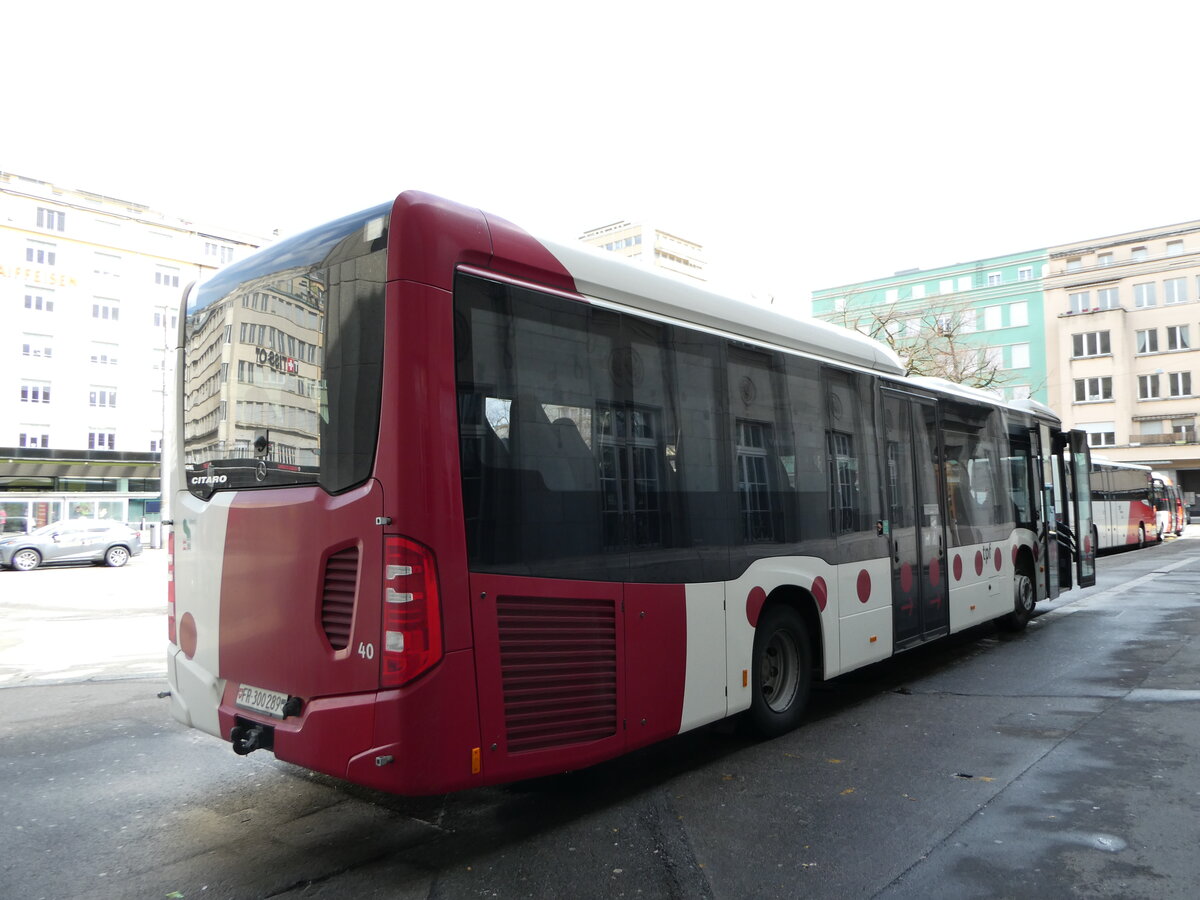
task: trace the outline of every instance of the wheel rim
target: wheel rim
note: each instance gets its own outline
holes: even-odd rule
[[[13,567],[19,570],[26,571],[36,568],[40,560],[40,558],[36,552],[31,550],[24,550],[17,553],[13,558]]]
[[[794,638],[784,631],[776,631],[771,637],[763,655],[760,672],[762,694],[767,707],[776,712],[784,712],[792,705],[799,683],[799,651]]]
[[[1025,612],[1031,612],[1034,606],[1032,584],[1029,578],[1025,575],[1018,575],[1015,585],[1017,605],[1018,610]]]
[[[122,548],[117,547],[110,550],[108,554],[109,564],[113,566],[119,566],[123,565],[128,561],[129,555],[127,551]]]

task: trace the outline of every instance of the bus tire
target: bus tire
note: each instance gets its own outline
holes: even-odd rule
[[[812,681],[812,656],[808,631],[799,612],[788,604],[776,603],[764,609],[755,632],[752,665],[752,703],[748,714],[750,727],[759,737],[772,738],[794,729],[800,722],[806,708]]]
[[[1139,524],[1138,529],[1137,549],[1143,549],[1146,545],[1146,533],[1144,524]]]
[[[1017,570],[1014,576],[1014,610],[997,621],[999,626],[1003,630],[1011,632],[1017,632],[1025,629],[1032,617],[1036,600],[1035,591],[1033,581],[1026,568],[1022,567]]]

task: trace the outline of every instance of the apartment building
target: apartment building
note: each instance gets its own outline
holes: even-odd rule
[[[585,243],[623,256],[644,264],[656,266],[669,272],[701,281],[705,280],[704,268],[706,264],[702,245],[651,225],[620,221],[583,232],[579,239]]]
[[[1047,401],[1047,366],[1043,306],[1043,279],[1049,259],[1046,250],[1034,250],[935,268],[905,270],[891,276],[814,291],[811,299],[813,316],[874,335],[893,345],[902,356],[917,353],[916,347],[933,348],[944,356],[941,363],[996,376],[989,388],[1004,399],[1029,398]]]
[[[168,347],[173,348],[183,288],[258,247],[263,239],[222,229],[208,229],[139,204],[0,171],[0,350],[9,363],[0,373],[0,518],[8,523],[41,524],[63,518],[103,517],[132,521],[153,515],[153,500],[160,496],[159,464],[166,404]]]
[[[1050,403],[1069,425],[1088,431],[1090,445],[1111,458],[1148,464],[1172,474],[1187,493],[1200,492],[1200,443],[1196,440],[1200,406],[1200,220],[1087,240],[1050,248],[1050,267],[1045,282],[1046,335],[1051,349]]]

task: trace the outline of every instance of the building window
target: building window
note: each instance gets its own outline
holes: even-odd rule
[[[1115,287],[1101,288],[1097,290],[1097,305],[1099,309],[1116,309],[1119,305],[1119,289]]]
[[[158,285],[177,288],[179,285],[179,270],[171,268],[159,266],[155,272],[155,283]]]
[[[1191,387],[1191,372],[1173,372],[1168,374],[1170,397],[1181,397],[1190,396],[1192,392]]]
[[[1166,245],[1166,256],[1178,256],[1184,254],[1184,243],[1182,239],[1168,241]]]
[[[851,533],[857,529],[858,509],[858,498],[857,459],[854,453],[853,435],[829,430],[827,437],[832,476],[829,481],[829,497],[833,534]]]
[[[91,348],[90,361],[95,364],[102,365],[115,365],[119,362],[117,354],[119,345],[115,344],[93,343]]]
[[[24,294],[24,307],[29,310],[51,312],[54,310],[54,302],[53,295]]]
[[[1158,374],[1138,376],[1138,399],[1143,400],[1160,398],[1159,381]]]
[[[23,335],[22,350],[22,356],[38,358],[52,358],[52,337],[47,335],[27,333]]]
[[[18,437],[18,444],[20,447],[37,448],[49,448],[48,426],[33,426],[23,425]]]
[[[957,291],[966,291],[972,289],[972,281],[970,276],[960,276],[957,280]]]
[[[1009,347],[1009,365],[1005,368],[1012,369],[1028,368],[1030,365],[1030,345],[1027,343],[1014,344]]]
[[[992,330],[1002,328],[1002,308],[999,306],[991,306],[983,309],[983,321],[982,330]]]
[[[120,278],[120,270],[121,257],[117,255],[96,251],[93,257],[93,274],[100,278]]]
[[[56,252],[55,245],[38,242],[32,242],[26,249],[26,262],[34,263],[40,265],[52,266],[56,265]]]
[[[1081,258],[1075,258],[1066,260],[1066,272],[1077,272],[1081,267]]]
[[[88,450],[115,450],[115,431],[89,431],[88,438]]]
[[[117,321],[119,317],[119,302],[115,300],[103,299],[98,298],[94,301],[92,314],[94,319],[106,321]]]
[[[211,242],[205,242],[205,256],[215,258],[220,265],[233,260],[233,248],[224,246]],[[633,243],[632,238],[627,238],[623,243],[624,246],[632,246]],[[616,249],[613,245],[605,245],[605,249]]]
[[[117,405],[116,400],[116,390],[111,388],[102,388],[92,387],[89,392],[89,406],[103,408],[113,408]]]
[[[1098,331],[1072,335],[1073,353],[1073,358],[1084,358],[1111,354],[1110,331]]]
[[[1069,309],[1071,313],[1078,313],[1085,312],[1091,309],[1090,298],[1090,292],[1088,291],[1069,293]]]
[[[1187,285],[1185,277],[1178,277],[1174,278],[1169,278],[1164,280],[1164,304],[1182,303],[1187,302],[1188,298]]]
[[[1009,327],[1020,327],[1028,325],[1028,305],[1026,301],[1019,301],[1009,305]]]
[[[1097,264],[1102,267],[1110,266],[1114,264],[1114,256],[1112,252],[1106,252],[1097,254]]]
[[[939,286],[941,294],[950,294],[955,292],[954,281],[953,279],[945,279],[940,281],[940,285]]]
[[[737,475],[740,511],[743,524],[743,539],[746,543],[775,540],[771,504],[771,488],[769,475],[770,425],[740,420],[737,423]]]
[[[885,290],[885,302],[889,304],[896,303],[899,299],[899,291],[895,288]]]
[[[1026,281],[1033,280],[1033,267],[1022,267],[1018,269],[1017,276],[1017,281]]]
[[[48,404],[50,401],[50,384],[46,382],[31,382],[23,382],[20,386],[20,402],[25,403],[39,403]]]
[[[1136,353],[1158,353],[1157,329],[1148,329],[1135,331],[1136,349]]]
[[[1152,282],[1146,283],[1134,284],[1135,307],[1141,308],[1153,307],[1157,305],[1156,290],[1156,285]]]
[[[1115,422],[1101,422],[1097,423],[1080,424],[1078,427],[1087,433],[1089,446],[1094,447],[1108,447],[1115,446]]]
[[[925,285],[914,285],[912,288],[912,295],[911,299],[923,299],[926,295],[926,289]]]
[[[1075,379],[1075,402],[1089,402],[1106,401],[1112,399],[1112,376]]]
[[[1189,325],[1183,325],[1181,326],[1167,326],[1166,330],[1167,336],[1167,350],[1186,350],[1190,349]]]
[[[1003,284],[1002,273],[1000,272],[992,272],[987,274],[987,286],[997,286]]]
[[[1148,253],[1147,248],[1143,246],[1144,247],[1134,247],[1131,251],[1131,260],[1135,262],[1144,261],[1148,259]]]
[[[37,227],[50,230],[65,231],[65,211],[39,207],[37,210]]]

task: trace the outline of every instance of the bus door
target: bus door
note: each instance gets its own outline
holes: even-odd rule
[[[883,394],[887,516],[883,531],[888,536],[891,557],[895,647],[900,650],[948,632],[948,582],[945,565],[946,551],[945,518],[938,475],[939,448],[936,404],[932,401],[886,390]]]
[[[1061,487],[1058,536],[1059,550],[1058,566],[1062,589],[1072,587],[1072,570],[1079,588],[1093,586],[1096,580],[1096,544],[1091,499],[1091,461],[1086,432],[1073,430],[1055,434],[1053,444],[1057,466],[1058,483]]]

